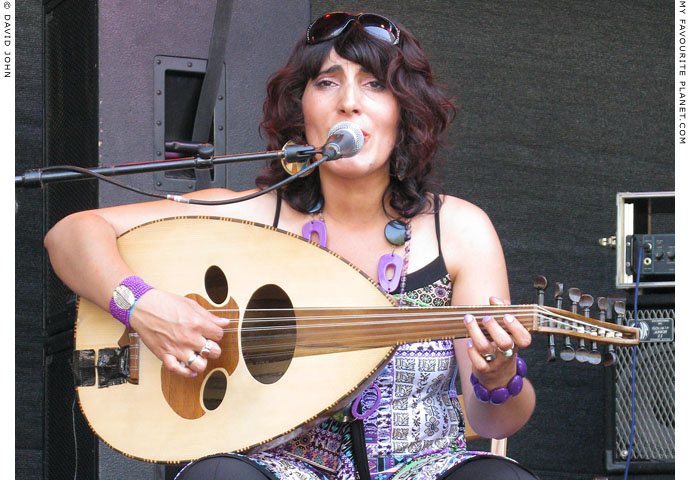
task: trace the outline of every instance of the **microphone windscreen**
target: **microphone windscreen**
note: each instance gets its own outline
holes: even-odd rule
[[[362,149],[364,142],[363,134],[359,126],[352,122],[344,121],[338,123],[331,128],[328,134],[329,141],[328,144],[336,143],[339,150],[339,157],[350,157],[356,155]]]

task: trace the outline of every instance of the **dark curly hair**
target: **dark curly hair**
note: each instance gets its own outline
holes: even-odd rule
[[[263,108],[264,118],[261,124],[262,133],[268,141],[268,150],[281,149],[286,142],[291,140],[298,144],[306,144],[302,102],[302,95],[309,80],[315,78],[332,48],[339,56],[360,65],[370,72],[392,92],[401,108],[398,137],[390,158],[390,183],[382,200],[387,211],[384,200],[390,193],[390,205],[400,216],[410,218],[423,211],[435,209],[428,194],[434,192],[436,187],[430,177],[431,161],[439,146],[439,137],[455,116],[455,109],[452,103],[434,83],[430,65],[417,39],[401,26],[398,45],[394,45],[370,35],[357,23],[353,23],[344,33],[326,42],[310,45],[303,38],[294,48],[286,65],[270,78]],[[312,174],[298,179],[283,188],[282,195],[291,206],[299,211],[306,212],[316,204],[320,195],[320,176]],[[287,177],[279,160],[273,160],[256,181],[258,187],[265,188]]]

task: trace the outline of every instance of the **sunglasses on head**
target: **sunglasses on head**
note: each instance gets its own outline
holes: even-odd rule
[[[321,17],[312,23],[307,30],[307,44],[315,44],[329,40],[336,37],[342,33],[353,23],[359,23],[367,33],[394,45],[398,44],[400,32],[397,26],[390,20],[380,15],[368,13],[362,13],[354,15],[346,12],[332,12]]]

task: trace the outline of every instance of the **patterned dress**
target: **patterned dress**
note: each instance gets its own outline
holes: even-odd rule
[[[467,451],[464,435],[464,420],[455,389],[456,363],[452,339],[401,345],[376,380],[360,395],[358,412],[364,412],[363,426],[371,480],[435,479],[455,465],[476,455],[488,453]],[[352,480],[356,478],[352,449],[352,435],[348,424],[332,419],[296,439],[267,451],[248,455],[250,459],[267,468],[280,479],[321,480]],[[412,306],[450,306],[451,294],[451,282],[441,255],[435,261],[408,276],[408,284],[413,290],[403,293],[403,303]],[[414,289],[425,278],[427,283]],[[428,282],[428,278],[436,276],[437,280]]]
[[[355,402],[359,401],[357,412],[364,412],[363,427],[369,468],[372,480],[433,480],[463,460],[488,453],[467,451],[464,434],[464,420],[455,389],[456,363],[453,341],[446,340],[401,345],[384,369]],[[330,418],[319,426],[281,445],[260,453],[247,455],[246,458],[266,468],[281,480],[353,480],[357,478],[353,461],[353,435],[349,424]],[[441,251],[439,210],[441,201],[436,197],[435,225],[439,254],[434,261],[407,276],[408,291],[403,294],[402,303],[411,306],[447,306],[451,304],[452,285]],[[273,226],[278,227],[282,201],[279,193]]]

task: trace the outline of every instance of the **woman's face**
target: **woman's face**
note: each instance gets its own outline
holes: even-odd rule
[[[372,172],[384,173],[388,177],[388,159],[396,143],[400,111],[396,98],[373,74],[364,70],[362,66],[339,56],[335,51],[331,50],[318,75],[307,83],[302,100],[306,137],[309,144],[320,147],[327,141],[329,130],[338,122],[349,121],[358,125],[364,134],[364,146],[356,156],[325,163],[322,167],[335,172],[345,177],[355,177]]]

